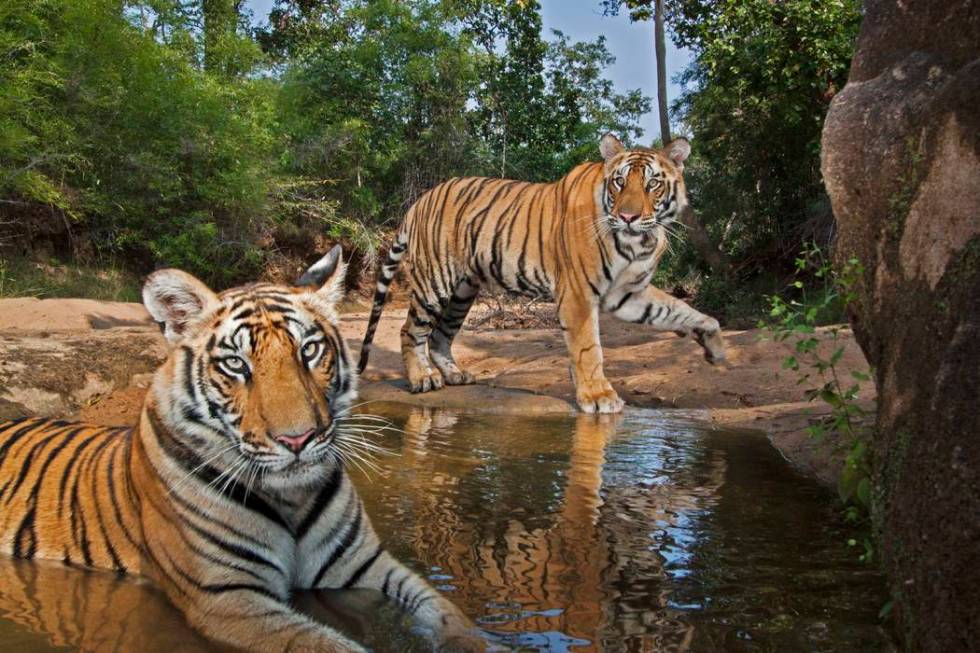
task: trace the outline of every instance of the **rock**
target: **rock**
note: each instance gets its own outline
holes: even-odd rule
[[[571,414],[575,412],[575,406],[558,398],[534,393],[527,390],[489,386],[481,383],[462,386],[448,386],[434,392],[410,394],[406,380],[364,382],[359,389],[359,399],[364,402],[386,402],[399,403],[428,408],[438,408],[480,413],[525,415],[532,414]]]
[[[899,634],[909,651],[967,651],[980,639],[980,416],[980,78],[980,2],[905,2],[869,0],[847,86],[834,98],[824,127],[822,169],[839,227],[838,265],[853,257],[865,267],[851,317],[857,339],[876,372],[879,401],[874,447],[875,486],[873,513],[885,569],[889,573]]]
[[[0,333],[0,420],[28,416],[66,417],[71,415],[116,390],[124,388],[157,368],[166,357],[166,347],[156,328],[135,328],[129,327],[100,330],[52,332],[40,331],[9,331]]]

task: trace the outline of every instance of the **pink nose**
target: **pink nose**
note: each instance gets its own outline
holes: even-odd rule
[[[626,213],[620,212],[619,216],[622,220],[628,224],[640,217],[640,214],[634,213]]]
[[[298,435],[284,435],[276,436],[275,440],[282,444],[295,453],[299,453],[312,438],[317,429],[310,429],[307,431]]]

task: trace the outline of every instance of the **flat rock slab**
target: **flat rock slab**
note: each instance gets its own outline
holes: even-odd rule
[[[114,328],[102,331],[51,331],[0,332],[0,419],[12,419],[29,416],[69,416],[117,390],[141,383],[145,385],[151,373],[165,360],[166,348],[160,334],[152,329]]]
[[[408,390],[408,383],[403,379],[361,383],[359,390],[359,403],[383,401],[421,407],[494,414],[572,414],[575,410],[571,404],[561,399],[524,390],[479,384],[446,387],[432,392],[413,394]]]

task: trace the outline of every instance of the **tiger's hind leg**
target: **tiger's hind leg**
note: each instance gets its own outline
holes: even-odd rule
[[[456,288],[439,321],[429,337],[429,353],[432,363],[441,372],[446,385],[465,385],[474,383],[475,379],[474,375],[458,366],[451,351],[451,346],[479,292],[479,285],[468,279],[464,279]]]
[[[438,368],[433,366],[428,351],[428,340],[440,318],[444,306],[448,303],[448,299],[438,300],[434,303],[428,302],[415,291],[412,296],[406,320],[401,330],[401,349],[410,391],[415,394],[439,389],[444,385],[442,373]]]

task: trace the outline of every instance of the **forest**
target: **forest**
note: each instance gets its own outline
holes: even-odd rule
[[[254,277],[290,275],[328,242],[341,241],[368,263],[408,206],[425,190],[452,176],[485,175],[537,181],[557,179],[579,162],[597,159],[597,137],[610,130],[629,144],[656,146],[663,137],[641,131],[638,119],[656,105],[647,89],[616,90],[605,72],[612,59],[604,39],[576,43],[560,32],[545,33],[537,0],[277,0],[268,16],[257,16],[237,0],[9,0],[0,9],[0,179],[0,295],[77,294],[134,299],[135,276],[166,265],[186,269],[221,287]],[[834,224],[819,172],[819,135],[829,102],[844,83],[861,14],[859,2],[671,0],[664,7],[667,36],[694,54],[691,67],[673,72],[687,90],[669,109],[674,135],[691,136],[695,151],[686,173],[698,232],[708,234],[698,250],[681,237],[658,273],[658,282],[739,323],[756,319],[763,294],[783,291],[804,243],[829,244]],[[634,54],[655,66],[651,2],[595,1],[596,20],[623,19],[650,22],[650,47]],[[112,278],[70,283],[87,269],[119,272]]]

